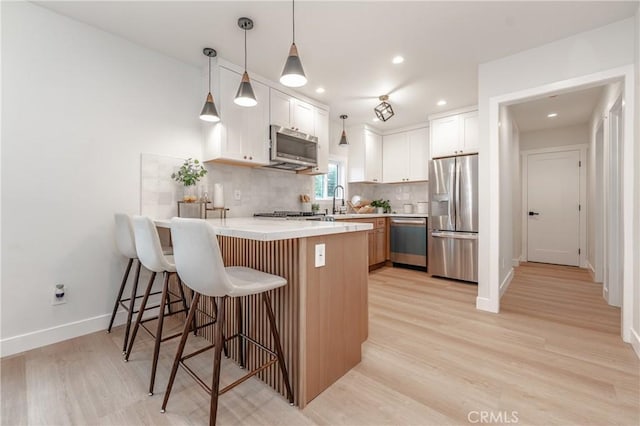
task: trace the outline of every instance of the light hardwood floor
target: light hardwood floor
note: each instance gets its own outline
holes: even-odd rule
[[[288,405],[282,397],[254,378],[221,397],[218,424],[343,425],[426,425],[469,424],[469,412],[493,411],[494,415],[516,414],[520,424],[636,425],[640,423],[639,363],[632,349],[619,338],[619,310],[606,305],[601,296],[601,286],[591,283],[587,273],[579,269],[526,263],[516,270],[515,278],[502,300],[502,312],[497,315],[474,310],[476,286],[432,278],[421,272],[387,267],[370,274],[370,335],[363,347],[363,361],[301,411]],[[163,344],[158,372],[156,396],[148,397],[146,391],[152,348],[151,338],[141,333],[128,363],[123,363],[120,348],[122,328],[111,334],[96,333],[3,359],[1,364],[2,386],[1,425],[43,424],[162,425],[200,425],[208,422],[208,397],[184,372],[179,372],[166,415],[160,413],[160,404],[177,341]],[[223,367],[223,385],[243,373],[228,361]],[[211,371],[210,352],[192,361],[198,371]],[[202,346],[203,339],[192,339],[192,347]]]

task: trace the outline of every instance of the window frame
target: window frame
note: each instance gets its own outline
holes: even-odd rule
[[[333,194],[328,194],[329,171],[325,174],[314,176],[314,184],[313,191],[316,201],[327,201],[333,199]],[[337,169],[336,173],[337,175],[336,179],[337,185],[341,185],[345,189],[346,162],[343,158],[335,157],[330,157],[328,161],[328,170],[332,163],[336,165]],[[322,185],[323,185],[321,197],[317,197],[316,186],[317,178],[322,177]]]

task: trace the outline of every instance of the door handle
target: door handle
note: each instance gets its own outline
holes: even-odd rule
[[[541,213],[530,211],[528,213],[529,216],[539,215]]]

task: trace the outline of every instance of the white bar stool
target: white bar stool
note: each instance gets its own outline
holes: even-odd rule
[[[113,309],[108,328],[107,333],[110,333],[117,313],[118,307],[121,306],[127,311],[127,320],[125,328],[123,347],[123,354],[125,354],[127,346],[128,339],[134,307],[139,279],[141,264],[137,256],[132,222],[129,215],[122,213],[115,213],[115,232],[117,248],[124,257],[128,258],[128,262],[125,271]],[[128,279],[131,268],[134,262],[136,263],[135,276],[134,281],[132,285],[130,298],[126,299],[122,298]]]
[[[185,285],[194,291],[194,296],[175,357],[161,411],[165,411],[178,367],[182,366],[210,395],[210,425],[215,425],[217,415],[218,397],[222,394],[271,365],[278,362],[287,392],[289,402],[293,404],[293,392],[291,387],[269,294],[269,291],[283,286],[287,283],[284,278],[246,267],[225,267],[213,227],[204,220],[174,218],[171,222],[171,230],[176,268]],[[216,329],[214,341],[214,356],[212,385],[210,389],[184,362],[185,360],[210,348],[204,348],[183,357],[184,350],[191,326],[191,320],[195,314],[201,295],[217,298],[217,310]],[[223,334],[225,319],[225,300],[229,297],[235,298],[260,294],[266,310],[275,347],[273,351],[246,335],[240,330],[226,340]],[[221,355],[224,343],[234,338],[244,339],[271,354],[271,359],[262,366],[255,369],[220,391],[220,377]]]
[[[187,313],[187,304],[181,282],[178,278],[178,288],[181,295],[174,295],[180,299],[173,302],[169,300],[169,280],[171,275],[177,272],[171,255],[164,255],[156,227],[150,218],[141,216],[133,216],[133,226],[136,250],[138,259],[152,273],[143,297],[125,356],[125,361],[128,361],[139,327],[142,326],[155,340],[151,375],[149,387],[149,395],[153,395],[155,378],[161,342],[180,336],[180,332],[163,338],[162,333],[166,306],[169,311],[168,315],[174,315],[182,312]],[[155,278],[158,273],[163,273],[163,287],[161,293],[161,301],[159,305],[159,313],[157,317],[142,319],[148,301]],[[157,329],[154,333],[145,327],[144,323],[158,319]],[[171,303],[182,303],[183,309],[171,312]]]

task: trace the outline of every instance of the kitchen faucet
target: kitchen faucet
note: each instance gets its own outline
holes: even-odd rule
[[[345,205],[345,190],[343,186],[341,185],[336,185],[333,192],[333,202],[332,213],[336,215],[336,195],[338,188],[342,189],[342,202],[341,204],[343,208]],[[345,209],[341,209],[341,211],[343,210]]]

